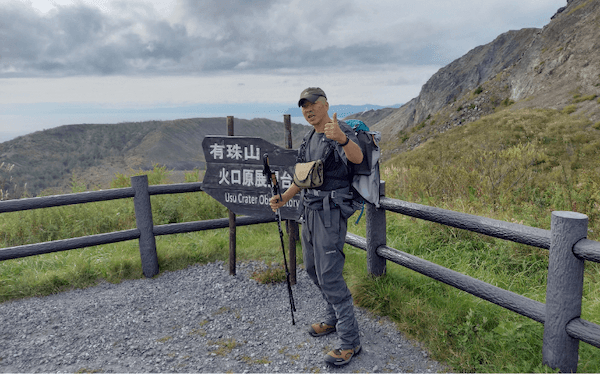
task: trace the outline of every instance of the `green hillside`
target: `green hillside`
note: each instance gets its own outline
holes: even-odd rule
[[[551,212],[559,210],[577,211],[589,216],[588,239],[599,241],[600,234],[600,125],[567,110],[537,109],[503,110],[438,135],[414,149],[396,155],[382,165],[382,177],[386,182],[386,193],[389,197],[550,230]],[[364,253],[349,251],[347,276],[356,302],[394,320],[402,332],[424,344],[435,358],[448,363],[457,372],[553,372],[542,364],[543,325],[395,264],[388,264],[387,277],[375,279],[367,275],[362,260]],[[400,215],[387,213],[387,245],[540,302],[545,302],[548,265],[548,251]],[[582,318],[595,323],[600,323],[599,264],[587,261],[585,267]],[[580,342],[578,372],[597,372],[600,368],[600,349]],[[364,229],[349,226],[349,230],[364,235]]]
[[[204,168],[204,157],[201,146],[202,141],[206,135],[225,135],[227,131],[225,118],[194,118],[169,121],[151,121],[136,123],[68,125],[26,135],[0,144],[0,161],[8,165],[15,165],[10,173],[2,172],[0,176],[0,182],[2,190],[9,193],[9,197],[35,196],[47,189],[46,193],[60,193],[69,192],[72,177],[84,182],[88,188],[108,188],[111,181],[117,173],[125,173],[131,170],[149,170],[156,164],[165,166],[170,170],[177,171],[181,180],[185,171]],[[234,119],[234,135],[257,136],[282,147],[284,142],[284,123],[263,119]],[[298,145],[306,130],[305,126],[292,124],[293,143]]]
[[[599,227],[598,219],[600,212],[600,123],[593,123],[585,117],[572,114],[567,110],[560,111],[549,109],[522,109],[514,111],[506,109],[467,125],[456,128],[432,138],[413,150],[398,154],[386,163],[388,191],[410,200],[431,201],[437,203],[446,203],[456,208],[466,207],[470,210],[500,212],[529,211],[536,214],[529,217],[534,221],[540,212],[545,219],[541,222],[529,222],[535,226],[539,224],[548,228],[550,211],[555,210],[570,210],[585,213],[590,217],[590,223]]]

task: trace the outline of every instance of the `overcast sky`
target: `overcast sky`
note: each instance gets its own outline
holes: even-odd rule
[[[186,118],[206,114],[223,116],[223,104],[230,104],[233,112],[246,104],[261,103],[254,108],[241,110],[260,117],[271,115],[269,103],[275,112],[295,105],[301,89],[310,86],[321,86],[332,104],[366,104],[389,105],[406,102],[418,95],[421,87],[437,70],[476,47],[490,42],[506,31],[530,27],[542,28],[567,0],[334,0],[263,0],[0,0],[0,133],[21,134],[64,124],[120,122],[131,120]],[[215,105],[214,113],[207,109]]]

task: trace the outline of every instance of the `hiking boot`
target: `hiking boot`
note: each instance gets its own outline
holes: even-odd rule
[[[335,349],[329,352],[325,357],[325,363],[332,365],[339,366],[348,364],[352,359],[352,358],[360,353],[361,349],[361,345],[357,345],[354,349]]]
[[[336,327],[328,325],[322,322],[321,323],[317,323],[313,324],[309,327],[308,332],[311,336],[316,337],[318,337],[326,335],[332,333],[336,331]]]

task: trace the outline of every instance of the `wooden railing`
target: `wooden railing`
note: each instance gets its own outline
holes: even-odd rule
[[[600,262],[600,242],[587,240],[588,216],[573,212],[552,212],[551,230],[546,230],[398,200],[385,197],[383,183],[379,210],[372,205],[367,206],[366,239],[348,232],[345,243],[366,251],[368,272],[378,277],[386,274],[386,260],[393,262],[544,324],[543,347],[543,363],[562,372],[573,372],[577,371],[579,340],[600,348],[600,326],[580,318],[583,292],[583,273],[585,261]],[[550,250],[545,304],[489,284],[482,281],[419,258],[386,245],[386,211],[397,213],[506,240]]]
[[[184,233],[230,227],[231,221],[227,218],[154,226],[150,199],[151,195],[186,193],[202,191],[202,183],[189,183],[149,186],[147,175],[131,177],[132,187],[107,190],[13,200],[0,201],[0,213],[10,212],[112,200],[126,198],[133,198],[137,228],[133,229],[75,238],[4,248],[0,249],[0,261],[36,255],[138,239],[143,273],[147,277],[153,277],[159,273],[159,267],[156,250],[155,236]],[[234,225],[242,226],[275,221],[272,217],[239,217],[234,220]]]
[[[350,233],[346,234],[346,243],[366,251],[368,273],[377,276],[385,275],[388,260],[459,289],[544,324],[543,351],[543,362],[552,368],[574,373],[577,369],[579,340],[600,348],[600,326],[580,318],[583,288],[584,261],[600,262],[600,243],[586,239],[588,220],[584,214],[569,212],[552,212],[551,231],[438,208],[388,198],[383,194],[384,186],[383,182],[379,209],[369,203],[366,208],[366,238]],[[393,212],[502,239],[550,250],[546,300],[545,304],[511,292],[387,246],[386,225],[386,211]],[[133,198],[137,228],[128,230],[5,248],[0,249],[0,261],[130,240],[138,239],[143,273],[147,278],[159,274],[155,236],[184,233],[230,227],[231,221],[227,218],[153,226],[150,195],[186,193],[202,191],[202,183],[189,183],[149,186],[147,175],[131,177],[132,187],[90,192],[4,201],[0,201],[0,213],[128,198]],[[234,224],[238,226],[274,222],[273,218],[241,216],[235,219]],[[230,259],[230,263],[235,263],[235,258]]]

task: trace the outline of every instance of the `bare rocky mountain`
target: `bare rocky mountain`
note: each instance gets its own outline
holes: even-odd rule
[[[376,109],[378,110],[373,109],[353,114],[346,117],[343,119],[357,119],[362,121],[369,127],[379,122],[393,113],[394,113],[395,109],[393,108],[384,108],[382,109]]]
[[[414,148],[429,137],[453,127],[472,122],[485,115],[492,113],[501,106],[563,109],[566,105],[576,105],[576,114],[588,116],[592,122],[600,121],[600,106],[597,97],[600,93],[600,0],[569,0],[566,6],[560,9],[543,29],[530,28],[506,32],[490,43],[475,48],[462,57],[442,68],[428,80],[417,97],[391,113],[371,127],[382,132],[388,144],[384,153],[384,159],[395,153]],[[417,126],[424,131],[410,131]]]
[[[225,135],[227,131],[226,118],[194,118],[169,121],[152,121],[135,123],[67,125],[22,136],[0,144],[0,163],[16,165],[11,171],[0,176],[2,190],[9,190],[10,196],[20,196],[26,187],[28,195],[37,195],[43,190],[50,188],[53,192],[69,192],[71,179],[74,175],[79,182],[85,183],[88,188],[107,188],[117,173],[127,173],[133,170],[147,170],[158,164],[172,170],[174,175],[182,178],[183,172],[195,169],[204,170],[204,155],[201,147],[202,141],[206,135]],[[284,145],[284,123],[265,119],[234,119],[234,131],[235,135],[260,137],[274,144]],[[292,124],[293,145],[298,146],[306,130],[305,126]]]

